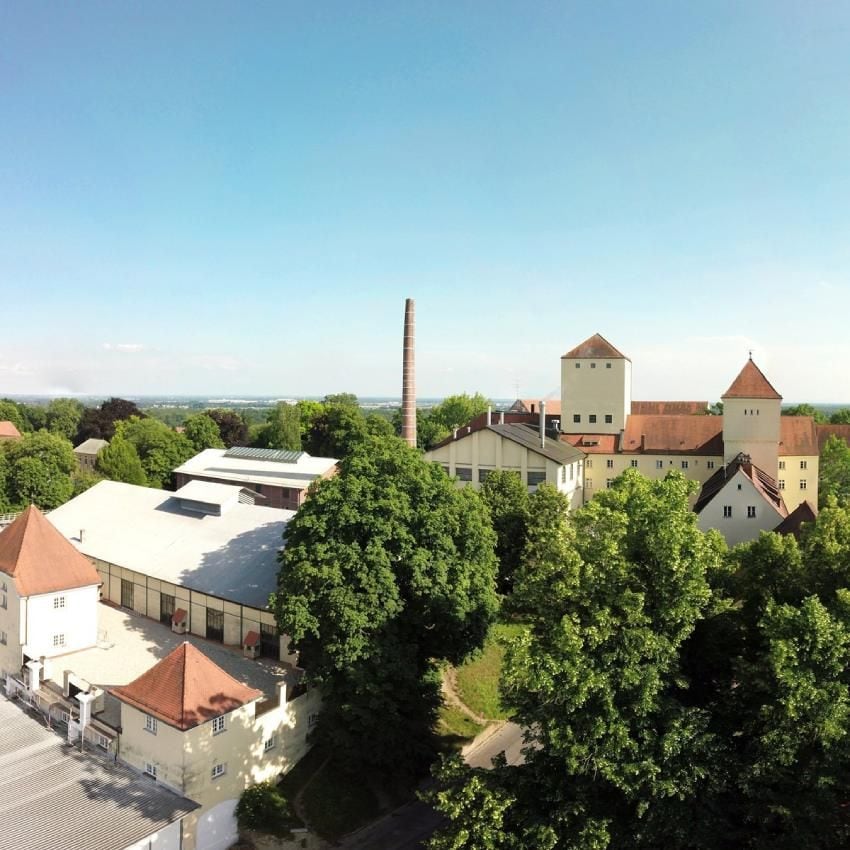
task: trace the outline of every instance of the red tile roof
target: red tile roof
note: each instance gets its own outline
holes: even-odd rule
[[[709,406],[708,401],[632,401],[630,414],[637,415],[704,415]]]
[[[780,420],[780,433],[779,456],[815,456],[819,454],[818,435],[814,421],[811,417],[799,416],[782,416]]]
[[[727,391],[723,394],[722,398],[782,399],[781,395],[779,394],[752,360],[748,360]]]
[[[696,513],[700,513],[706,505],[722,491],[738,472],[746,476],[753,484],[758,493],[784,518],[788,516],[788,512],[783,500],[775,479],[753,464],[748,455],[739,454],[727,465],[716,472],[704,483],[693,509]]]
[[[13,578],[18,594],[23,597],[56,592],[101,584],[101,578],[92,563],[75,548],[49,521],[36,506],[30,506],[0,534],[0,571]]]
[[[109,689],[111,693],[122,701],[145,713],[149,714],[178,729],[185,731],[261,697],[263,692],[248,687],[230,676],[192,644],[184,642],[167,656],[128,685]]]
[[[628,359],[603,337],[598,332],[562,356],[562,359],[586,359],[590,358],[609,359]]]
[[[5,420],[0,422],[0,438],[9,439],[16,439],[21,437],[21,434],[15,425],[11,421]]]
[[[822,452],[825,444],[830,436],[834,435],[845,441],[850,446],[850,425],[842,424],[815,424],[818,446],[818,455]],[[788,419],[799,417],[784,417]]]
[[[517,399],[506,412],[511,413],[539,414],[541,399]],[[558,399],[544,399],[546,407],[546,416],[559,416],[561,411],[561,401]]]
[[[799,538],[804,523],[814,522],[817,517],[817,512],[808,501],[804,501],[798,505],[796,509],[787,516],[773,531],[779,534],[791,534]]]
[[[723,455],[722,424],[722,417],[714,416],[642,415],[632,415],[627,418],[626,427],[620,448],[623,453],[639,452],[661,454]]]
[[[587,454],[616,454],[619,435],[615,434],[561,434],[560,439]]]

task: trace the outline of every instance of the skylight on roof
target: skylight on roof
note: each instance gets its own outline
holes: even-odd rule
[[[226,451],[224,457],[231,458],[251,460],[258,460],[282,463],[297,463],[306,453],[302,451],[282,450],[269,449],[246,447],[233,447]]]

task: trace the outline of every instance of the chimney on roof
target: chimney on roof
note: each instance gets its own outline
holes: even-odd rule
[[[415,372],[415,323],[414,300],[409,298],[405,302],[404,332],[403,341],[403,371],[402,406],[402,439],[414,448],[417,443],[416,407]]]
[[[499,418],[499,424],[501,425],[505,424],[505,413],[504,411],[500,411]]]
[[[83,543],[84,539],[84,529],[80,529],[79,534],[79,540],[81,544]]]
[[[31,692],[37,691],[40,685],[40,674],[42,666],[40,662],[36,660],[32,660],[26,663],[29,673],[29,677],[28,685]]]
[[[492,424],[492,407],[488,406],[487,412],[486,423],[488,427]]]
[[[540,436],[540,442],[541,448],[545,447],[545,442],[546,438],[545,433],[545,426],[546,422],[545,417],[545,413],[546,405],[545,401],[541,400],[540,405],[540,422],[539,426]]]

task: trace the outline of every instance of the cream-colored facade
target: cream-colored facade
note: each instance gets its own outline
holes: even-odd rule
[[[772,477],[776,479],[778,470],[779,447],[781,435],[781,399],[751,398],[734,398],[726,396],[723,399],[723,428],[724,462],[728,464],[740,454],[749,455],[753,463]]]
[[[804,501],[816,506],[818,502],[819,455],[792,455],[784,456],[780,455],[778,459],[776,478],[777,484],[789,513],[795,509]]]
[[[572,509],[581,505],[583,486],[583,457],[581,452],[573,450],[551,435],[545,438],[556,451],[559,459],[556,460],[525,444],[519,443],[495,429],[487,427],[461,434],[426,453],[426,458],[442,465],[447,474],[457,479],[459,486],[471,486],[478,490],[492,470],[515,471],[532,492],[544,481],[555,487],[569,499]],[[497,426],[509,431],[512,426]]]
[[[121,710],[120,759],[200,804],[201,808],[184,820],[183,850],[223,850],[236,840],[235,806],[243,790],[257,783],[274,779],[290,770],[309,748],[307,737],[321,709],[319,690],[310,690],[288,701],[282,686],[278,702],[253,701],[223,715],[220,731],[212,719],[184,732],[160,720],[152,723],[148,715],[122,701]]]
[[[617,434],[625,428],[627,416],[631,409],[632,366],[629,358],[621,357],[572,356],[568,354],[561,359],[561,430],[565,432],[585,431],[602,434]]]

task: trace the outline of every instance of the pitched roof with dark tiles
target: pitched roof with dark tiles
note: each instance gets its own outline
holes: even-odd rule
[[[780,421],[780,433],[779,456],[815,456],[819,454],[818,441],[818,435],[814,421],[811,417],[799,416],[781,416]]]
[[[753,464],[747,456],[739,454],[735,459],[712,475],[703,485],[694,506],[694,512],[699,513],[712,501],[739,472],[748,478],[762,497],[784,518],[788,513],[775,479]]]
[[[568,443],[574,447],[579,449],[586,454],[613,454],[617,452],[617,448],[619,435],[615,434],[561,434],[560,438],[562,442]]]
[[[110,689],[110,693],[122,701],[145,713],[149,714],[178,729],[185,731],[261,697],[262,692],[246,686],[229,675],[192,644],[185,642],[130,684]]]
[[[529,424],[518,424],[490,425],[490,430],[542,456],[559,464],[567,464],[583,458],[583,452],[569,444],[562,442],[559,438],[547,433],[544,446],[541,446],[539,428]]]
[[[629,359],[619,351],[609,342],[598,333],[590,337],[562,356],[562,359],[587,359],[591,358],[606,359]]]
[[[850,425],[842,424],[815,424],[816,433],[818,448],[818,455],[822,452],[824,447],[830,436],[836,436],[850,446]],[[788,419],[799,417],[784,417]]]
[[[722,418],[714,416],[644,415],[632,415],[627,418],[626,427],[620,448],[623,453],[682,454],[723,456]]]
[[[631,401],[631,414],[636,415],[704,415],[709,406],[708,401]]]
[[[804,523],[814,522],[817,517],[817,513],[811,504],[807,501],[803,501],[786,517],[782,521],[773,531],[779,534],[791,534],[799,538]]]
[[[100,576],[92,563],[73,546],[50,522],[35,505],[31,505],[0,534],[0,571],[13,578],[17,592],[22,597],[26,597],[101,584]]]
[[[781,396],[770,383],[762,372],[752,360],[748,360],[728,389],[721,398],[781,399]]]
[[[5,420],[0,421],[0,438],[8,438],[12,439],[21,437],[21,433],[11,421]]]

